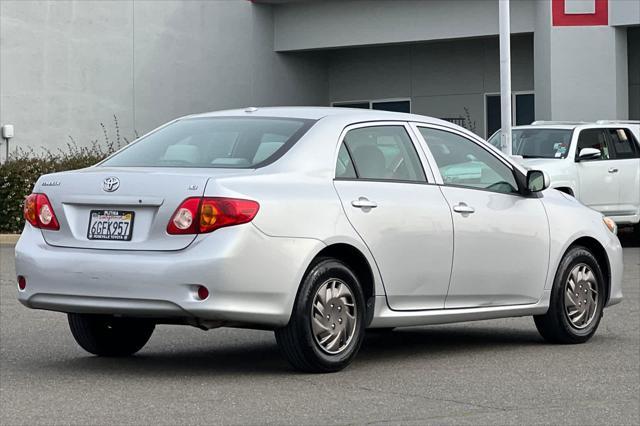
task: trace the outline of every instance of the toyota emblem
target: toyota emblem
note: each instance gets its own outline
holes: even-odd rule
[[[112,192],[116,191],[119,187],[120,183],[119,179],[116,177],[107,177],[103,182],[103,190],[107,192]]]

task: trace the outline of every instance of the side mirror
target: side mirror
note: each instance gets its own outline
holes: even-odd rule
[[[550,179],[547,173],[543,171],[537,170],[528,170],[526,182],[527,184],[527,189],[531,192],[538,192],[542,191],[546,189],[550,186]]]
[[[599,149],[593,148],[584,148],[582,149],[581,149],[578,156],[577,161],[597,159],[601,157],[601,152]]]

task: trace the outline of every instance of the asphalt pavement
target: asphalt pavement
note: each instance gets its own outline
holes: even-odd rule
[[[355,362],[345,371],[328,375],[310,375],[294,372],[280,355],[272,332],[229,329],[205,331],[183,326],[159,326],[145,348],[137,356],[125,359],[103,359],[88,355],[75,344],[63,314],[26,309],[17,302],[12,245],[0,245],[0,424],[99,424],[365,424],[640,424],[640,250],[638,242],[625,241],[624,302],[607,310],[594,339],[583,345],[550,345],[541,340],[530,317],[439,326],[417,327],[368,336]]]

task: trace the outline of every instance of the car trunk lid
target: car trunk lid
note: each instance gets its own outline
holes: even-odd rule
[[[203,196],[208,179],[232,174],[249,173],[251,170],[197,169],[137,168],[117,168],[93,167],[87,169],[47,176],[40,179],[34,192],[42,192],[48,196],[60,225],[59,231],[42,230],[45,241],[54,246],[80,248],[123,250],[179,250],[185,248],[195,239],[196,235],[170,235],[166,232],[167,224],[180,203],[186,198]],[[131,223],[130,239],[114,240],[94,239],[97,235],[90,229],[100,215],[107,214],[124,214]]]

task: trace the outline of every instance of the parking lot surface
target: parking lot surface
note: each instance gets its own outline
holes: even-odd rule
[[[101,359],[85,353],[74,342],[63,314],[26,309],[17,302],[12,245],[0,245],[0,424],[184,424],[207,423],[244,424],[586,424],[640,424],[640,250],[638,242],[625,241],[624,302],[607,310],[594,338],[584,345],[564,346],[545,344],[539,336],[530,317],[449,325],[398,329],[389,333],[369,333],[355,363],[345,371],[328,375],[307,375],[294,372],[278,352],[272,332],[229,329],[205,331],[183,326],[159,326],[147,346],[136,356],[128,359]]]

